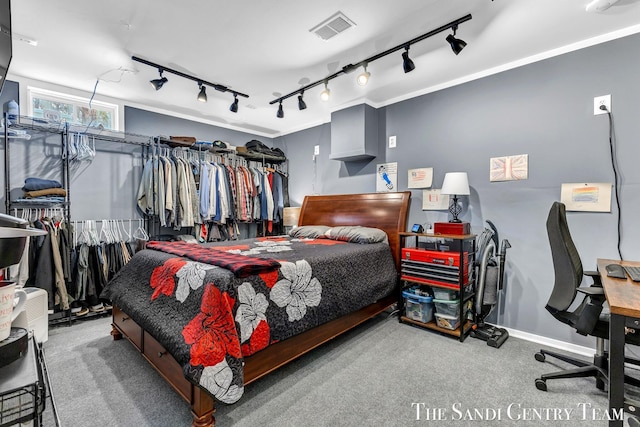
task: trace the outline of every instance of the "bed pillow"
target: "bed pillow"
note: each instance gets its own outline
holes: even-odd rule
[[[303,226],[299,226],[294,228],[289,232],[289,236],[296,238],[326,238],[325,234],[330,228],[329,226],[321,225],[305,225]]]
[[[388,243],[388,236],[384,231],[376,228],[359,226],[338,226],[331,228],[325,233],[326,237],[330,239],[364,244],[369,243],[377,243],[381,242]]]

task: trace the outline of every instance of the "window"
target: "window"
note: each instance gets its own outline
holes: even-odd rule
[[[65,122],[72,124],[111,130],[119,130],[119,124],[118,105],[108,103],[100,101],[92,100],[90,107],[88,98],[79,97],[66,94],[32,87],[28,87],[29,116],[56,122]]]

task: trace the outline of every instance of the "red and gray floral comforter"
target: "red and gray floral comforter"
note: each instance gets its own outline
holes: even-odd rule
[[[204,388],[220,402],[235,403],[243,394],[243,358],[259,351],[269,345],[366,306],[392,293],[396,284],[396,271],[389,247],[386,243],[358,244],[326,239],[297,239],[284,236],[194,245],[194,256],[182,244],[169,252],[149,249],[138,252],[124,268],[111,280],[104,294],[163,345],[183,367],[185,377]],[[214,258],[217,253],[237,254],[216,265],[203,262],[207,257],[207,251],[198,250],[207,247]],[[247,270],[247,260],[259,259],[260,268]],[[233,271],[235,260],[242,264],[243,275]]]

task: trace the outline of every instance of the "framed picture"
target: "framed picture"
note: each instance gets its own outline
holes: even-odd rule
[[[423,190],[423,197],[422,210],[448,210],[449,206],[449,195],[442,195],[440,189],[431,189],[427,190]]]
[[[491,158],[490,161],[490,182],[501,181],[524,180],[528,179],[528,156],[526,153],[521,155],[508,156]]]
[[[565,204],[567,211],[611,212],[611,199],[612,183],[564,183],[561,188],[561,202]]]

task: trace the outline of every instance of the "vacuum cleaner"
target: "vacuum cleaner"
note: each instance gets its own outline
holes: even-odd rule
[[[478,256],[476,260],[478,271],[478,280],[476,288],[476,322],[472,327],[471,336],[486,341],[489,346],[499,348],[507,339],[509,335],[506,329],[489,324],[484,321],[498,304],[499,295],[503,288],[504,267],[506,256],[506,250],[511,247],[509,240],[503,239],[499,246],[498,234],[494,224],[487,220],[490,227],[485,229],[478,239]]]

